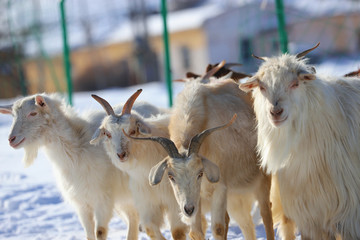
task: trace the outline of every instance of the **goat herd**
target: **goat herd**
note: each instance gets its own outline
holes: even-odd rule
[[[102,97],[91,95],[106,111],[94,111],[85,116],[80,117],[55,95],[37,94],[20,99],[11,106],[0,106],[0,112],[14,116],[9,138],[12,148],[25,148],[24,165],[30,166],[36,157],[39,147],[43,147],[54,167],[58,185],[64,198],[73,205],[84,228],[88,240],[107,239],[108,225],[114,211],[122,216],[128,225],[127,239],[138,239],[139,225],[151,239],[164,239],[160,230],[166,217],[173,239],[204,239],[207,223],[204,214],[210,212],[213,239],[226,239],[230,217],[236,221],[246,239],[257,239],[251,213],[253,203],[257,200],[268,240],[273,239],[275,226],[281,239],[294,239],[297,229],[304,239],[360,239],[360,76],[332,77],[323,77],[316,74],[315,68],[308,64],[305,55],[319,45],[296,55],[285,54],[275,57],[255,57],[263,61],[254,77],[235,72],[222,62],[217,65],[208,65],[207,73],[202,76],[188,72],[184,89],[177,97],[175,104],[171,110],[161,109],[145,102],[135,102],[142,90],[134,93],[124,105],[113,107]],[[250,77],[246,83],[238,83],[239,78]]]

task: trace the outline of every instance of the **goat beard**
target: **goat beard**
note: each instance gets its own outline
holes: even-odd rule
[[[38,154],[38,147],[31,144],[30,145],[24,146],[25,151],[25,155],[23,159],[23,163],[25,167],[26,168],[33,164],[34,161]]]

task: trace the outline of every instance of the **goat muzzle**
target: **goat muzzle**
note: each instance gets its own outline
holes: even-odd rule
[[[124,162],[125,161],[128,154],[124,151],[125,152],[119,153],[117,153],[117,155],[121,162]]]
[[[280,117],[282,114],[284,110],[282,109],[284,108],[281,108],[275,107],[271,109],[270,112],[271,116],[275,119],[281,118]]]
[[[190,217],[194,212],[195,206],[191,204],[192,205],[187,204],[184,206],[184,210],[187,215],[188,216]]]

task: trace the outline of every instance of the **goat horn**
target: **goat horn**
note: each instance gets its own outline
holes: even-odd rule
[[[135,101],[142,91],[142,89],[138,89],[127,101],[123,107],[122,111],[122,115],[125,114],[130,114],[131,112],[132,107]]]
[[[115,115],[114,111],[113,109],[109,103],[104,99],[96,95],[92,94],[91,96],[98,102],[99,102],[102,107],[103,107],[107,114],[108,115],[116,116]]]
[[[315,49],[320,45],[320,42],[318,42],[317,45],[312,48],[309,49],[297,54],[296,57],[298,59],[303,57],[310,52]]]
[[[207,79],[212,76],[217,72],[225,65],[225,61],[224,60],[221,62],[216,66],[206,73],[202,78],[203,79]]]
[[[190,143],[189,145],[188,156],[189,156],[193,153],[198,153],[199,150],[201,145],[205,138],[213,132],[217,130],[220,130],[228,127],[234,122],[237,117],[237,114],[234,114],[231,120],[226,124],[216,127],[205,130],[202,132],[196,135],[192,138]]]
[[[257,56],[253,54],[252,53],[252,57],[253,57],[260,60],[265,61],[267,61],[262,57]]]
[[[224,68],[230,68],[236,66],[242,66],[242,64],[238,63],[226,63],[224,66]]]
[[[123,128],[122,130],[123,132],[126,137],[137,140],[149,140],[157,142],[162,145],[162,146],[166,151],[171,158],[181,158],[183,157],[179,154],[178,150],[175,145],[174,142],[167,138],[163,137],[153,137],[143,138],[133,137],[127,134]]]

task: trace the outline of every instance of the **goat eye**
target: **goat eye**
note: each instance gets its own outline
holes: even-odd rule
[[[260,85],[259,87],[261,91],[265,91],[265,87],[264,87]]]
[[[175,180],[173,176],[172,175],[168,175],[168,178],[173,182],[175,182]]]
[[[112,137],[110,133],[106,132],[107,133],[103,133],[110,139]]]
[[[37,114],[37,112],[31,112],[31,114],[30,112],[28,116],[36,116]]]
[[[135,130],[132,130],[129,135],[134,135],[135,134]]]
[[[198,179],[199,179],[203,176],[203,172],[200,172],[198,175]]]

